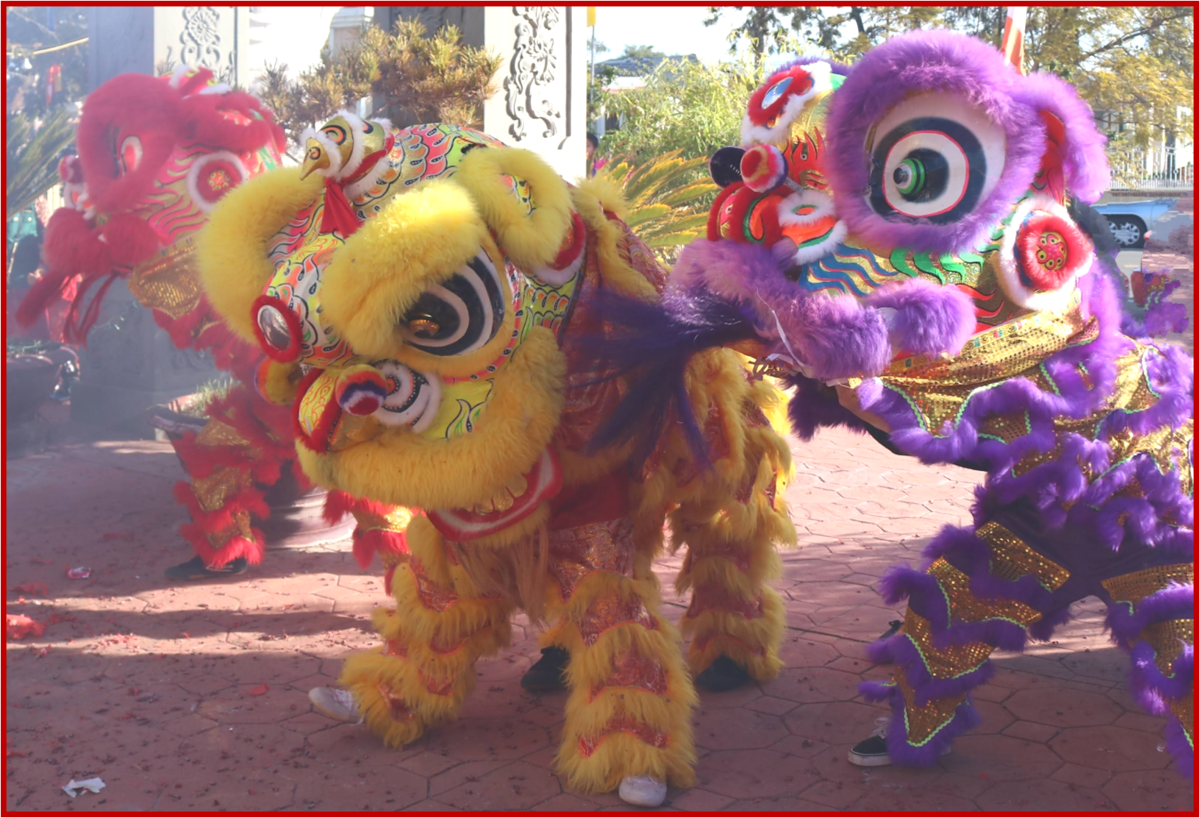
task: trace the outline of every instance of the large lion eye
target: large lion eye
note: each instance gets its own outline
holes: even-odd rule
[[[405,341],[415,348],[440,356],[456,355],[475,351],[490,341],[497,333],[503,321],[505,311],[503,293],[495,267],[486,255],[480,253],[446,282],[423,293],[404,315],[400,332]]]
[[[140,138],[135,135],[128,135],[121,140],[117,150],[117,160],[119,171],[121,175],[133,172],[140,164],[143,153],[143,147]]]
[[[873,210],[882,216],[897,215],[940,223],[954,222],[971,213],[994,186],[1003,168],[1005,144],[1004,131],[980,112],[953,96],[930,94],[908,100],[896,107],[869,133],[867,148],[871,165],[869,200]]]

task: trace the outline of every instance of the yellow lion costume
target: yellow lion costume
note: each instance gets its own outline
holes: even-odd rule
[[[260,384],[274,401],[293,401],[299,459],[310,478],[326,487],[411,510],[407,554],[387,577],[396,608],[377,610],[373,621],[384,645],[349,657],[340,679],[366,723],[391,746],[409,744],[431,726],[454,718],[475,683],[474,661],[507,645],[515,607],[553,624],[544,639],[569,650],[569,697],[558,765],[570,789],[606,792],[632,776],[690,786],[694,761],[691,718],[695,695],[672,625],[663,618],[651,561],[662,549],[668,515],[678,544],[689,548],[677,586],[694,594],[682,623],[692,672],[699,673],[723,655],[760,680],[776,675],[784,621],[781,599],[763,582],[779,572],[776,548],[795,539],[778,493],[790,470],[789,448],[767,417],[783,419],[774,390],[748,376],[741,357],[727,349],[703,352],[686,365],[686,398],[705,425],[690,437],[673,415],[638,438],[593,445],[596,432],[643,374],[605,371],[604,350],[613,332],[603,313],[606,292],[656,303],[666,277],[647,248],[620,219],[620,198],[600,182],[571,187],[536,156],[469,129],[434,124],[401,129],[343,112],[307,138],[304,166],[265,173],[227,195],[200,239],[200,267],[209,299],[238,333],[259,343],[276,362]],[[692,454],[701,435],[708,457]]]

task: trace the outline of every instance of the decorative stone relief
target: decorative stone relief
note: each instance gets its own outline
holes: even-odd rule
[[[234,76],[235,43],[223,49],[221,30],[221,14],[217,9],[210,7],[183,7],[182,12],[183,25],[179,35],[179,56],[175,57],[173,45],[167,48],[167,63],[184,65],[211,68],[219,81],[232,83]],[[229,13],[236,13],[230,8]]]
[[[513,138],[519,141],[526,137],[526,123],[540,122],[544,125],[543,138],[554,137],[558,131],[557,121],[563,117],[562,111],[548,98],[550,84],[554,81],[557,64],[553,32],[561,18],[560,9],[551,7],[514,6],[512,10],[519,20],[515,29],[516,41],[510,65],[510,73],[504,82],[506,109],[512,121],[508,129]]]

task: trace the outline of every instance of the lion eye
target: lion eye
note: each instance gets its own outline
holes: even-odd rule
[[[498,275],[490,259],[483,252],[465,265],[446,282],[423,293],[404,315],[400,329],[401,336],[413,347],[435,355],[448,356],[471,352],[483,346],[497,334],[504,317],[504,301]]]

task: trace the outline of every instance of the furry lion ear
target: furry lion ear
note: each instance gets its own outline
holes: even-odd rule
[[[505,255],[526,271],[547,267],[556,259],[565,242],[569,241],[575,218],[569,190],[565,181],[536,154],[522,149],[481,147],[470,150],[452,179],[468,192]]]
[[[1094,203],[1110,185],[1110,173],[1105,150],[1106,137],[1097,130],[1092,110],[1072,86],[1054,75],[1031,74],[1020,82],[1015,96],[1026,105],[1037,111],[1046,129],[1046,151],[1042,160],[1042,169],[1047,183],[1058,199],[1065,192],[1085,203]]]

